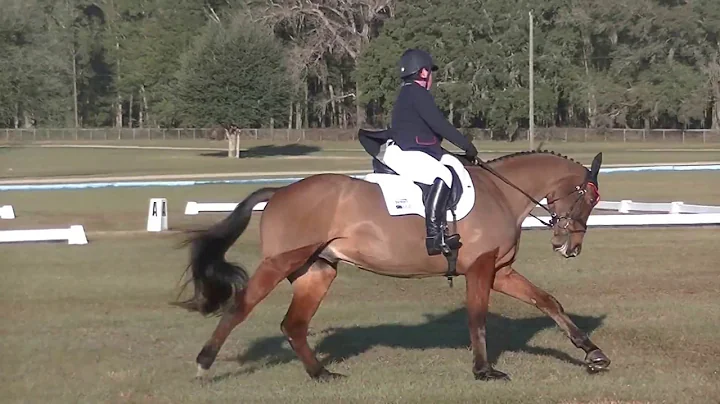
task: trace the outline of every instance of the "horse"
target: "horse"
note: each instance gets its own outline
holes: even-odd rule
[[[309,324],[335,278],[340,261],[379,275],[402,278],[420,278],[449,275],[444,256],[423,254],[425,237],[420,186],[391,173],[375,172],[364,178],[328,173],[313,175],[286,186],[258,189],[242,200],[228,216],[204,230],[191,230],[182,245],[189,246],[188,280],[194,287],[193,297],[172,303],[205,316],[221,316],[217,326],[196,357],[197,377],[201,378],[210,369],[227,337],[279,283],[287,279],[292,287],[292,301],[279,327],[311,379],[323,381],[346,376],[331,372],[319,361],[307,341]],[[473,356],[472,371],[476,380],[510,380],[509,376],[489,363],[486,347],[486,320],[491,290],[510,296],[535,307],[553,319],[574,345],[585,352],[585,366],[590,373],[609,368],[610,359],[575,325],[555,298],[518,273],[513,265],[518,251],[523,222],[544,196],[548,205],[539,205],[551,215],[545,225],[552,228],[551,244],[554,251],[567,259],[580,255],[590,213],[600,198],[598,179],[603,154],[596,154],[590,169],[566,156],[542,149],[509,154],[486,162],[463,160],[457,155],[460,166],[450,167],[464,189],[455,201],[464,211],[454,224],[464,243],[457,253],[456,271],[452,276],[465,276],[468,323]],[[248,227],[255,204],[267,202],[260,219],[260,247],[262,258],[252,276],[241,265],[226,261],[225,254]]]

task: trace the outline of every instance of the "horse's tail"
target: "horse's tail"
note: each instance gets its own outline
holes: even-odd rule
[[[233,243],[238,239],[246,229],[251,219],[253,208],[256,204],[268,201],[279,188],[263,188],[254,192],[237,205],[233,212],[221,221],[203,231],[191,231],[192,235],[181,244],[185,245],[190,244],[190,261],[186,271],[191,270],[192,277],[185,285],[192,281],[194,285],[194,296],[187,300],[171,303],[192,311],[197,311],[204,315],[219,314],[225,303],[233,296],[235,291],[245,287],[249,278],[247,270],[239,265],[226,261],[225,254]]]

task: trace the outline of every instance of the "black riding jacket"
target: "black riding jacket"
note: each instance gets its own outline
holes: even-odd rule
[[[441,141],[445,139],[462,149],[470,156],[477,156],[477,151],[473,144],[469,141],[451,124],[445,118],[441,111],[437,106],[433,97],[426,89],[414,82],[404,83],[396,100],[392,113],[393,140],[403,150],[421,150],[439,160],[442,156]]]

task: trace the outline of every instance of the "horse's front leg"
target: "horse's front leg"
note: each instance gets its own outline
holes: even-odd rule
[[[486,324],[489,302],[489,297],[495,272],[495,253],[488,253],[481,256],[473,263],[465,274],[467,299],[468,322],[473,353],[473,373],[476,380],[494,380],[498,379],[509,380],[508,375],[493,368],[488,360],[486,341]]]
[[[567,315],[562,306],[553,296],[536,286],[527,279],[510,267],[505,267],[496,273],[492,289],[534,306],[554,320],[576,347],[582,349],[586,354],[585,360],[588,370],[595,372],[609,368],[610,360],[589,338],[585,333],[581,331]]]

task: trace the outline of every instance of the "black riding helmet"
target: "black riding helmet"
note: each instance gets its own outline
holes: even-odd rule
[[[435,71],[439,68],[435,65],[431,55],[423,50],[417,49],[407,49],[400,58],[399,69],[400,78],[405,79],[418,73],[424,68],[428,69],[430,71]]]

